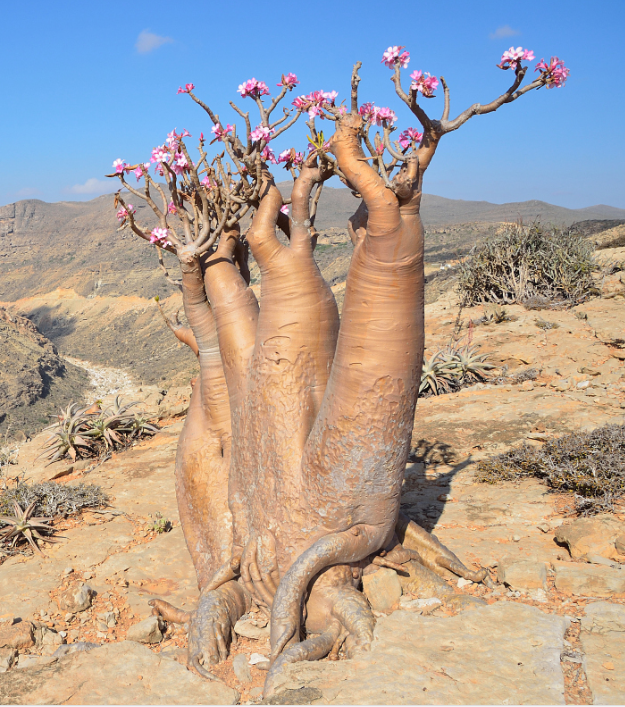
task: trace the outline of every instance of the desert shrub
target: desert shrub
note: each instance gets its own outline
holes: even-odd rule
[[[35,514],[50,517],[61,515],[66,516],[76,513],[84,508],[99,508],[107,505],[109,499],[99,486],[91,484],[61,484],[50,482],[27,484],[22,481],[13,486],[3,489],[0,493],[0,515],[8,515],[13,513],[15,501],[24,509],[35,501]]]
[[[419,391],[421,397],[452,392],[466,386],[486,379],[488,375],[487,371],[495,367],[486,361],[488,354],[478,354],[479,346],[467,344],[463,345],[452,345],[440,350],[429,359],[424,359]]]
[[[546,301],[563,300],[573,303],[581,301],[597,290],[591,273],[596,269],[593,258],[593,245],[571,229],[545,229],[537,223],[531,226],[509,225],[499,234],[474,247],[467,258],[460,263],[459,288],[464,306],[472,306],[483,302],[506,303],[522,303],[533,298],[541,298]]]
[[[607,425],[588,432],[577,432],[547,441],[541,448],[525,444],[477,463],[477,477],[479,481],[490,483],[532,477],[543,479],[552,489],[574,493],[577,510],[585,515],[614,510],[614,504],[625,497],[625,425]]]

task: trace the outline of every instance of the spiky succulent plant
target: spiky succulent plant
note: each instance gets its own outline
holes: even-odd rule
[[[451,345],[437,352],[429,359],[424,359],[420,384],[419,393],[438,395],[451,392],[469,384],[486,379],[488,375],[487,371],[495,367],[486,361],[488,354],[479,354],[477,345],[472,345],[468,343],[462,346]]]
[[[10,542],[11,547],[15,546],[20,538],[25,538],[35,551],[41,555],[44,554],[38,546],[38,541],[53,543],[58,541],[46,535],[42,535],[40,531],[51,534],[56,531],[48,524],[53,520],[51,518],[41,517],[32,517],[35,510],[36,503],[34,500],[25,510],[16,502],[14,502],[15,516],[0,516],[0,522],[6,526],[0,529],[0,542]]]

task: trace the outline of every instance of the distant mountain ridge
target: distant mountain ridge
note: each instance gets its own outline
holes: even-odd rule
[[[539,221],[551,224],[568,226],[578,221],[597,219],[625,219],[625,209],[604,205],[599,205],[576,209],[569,209],[537,200],[496,204],[485,201],[470,201],[450,199],[425,193],[422,200],[421,215],[425,227],[439,226],[471,222],[482,222],[493,223],[505,221],[515,221],[520,218],[525,222]],[[316,225],[319,229],[334,227],[344,227],[347,220],[354,212],[358,202],[347,188],[336,189],[326,186],[320,199]],[[292,187],[292,182],[282,182],[277,185],[283,194],[289,195]]]

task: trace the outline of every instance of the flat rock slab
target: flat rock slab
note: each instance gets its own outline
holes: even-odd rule
[[[604,601],[591,604],[586,609],[586,614],[582,620],[581,640],[585,655],[584,666],[589,687],[592,693],[594,704],[625,704],[625,606]]]
[[[556,574],[555,585],[558,590],[568,592],[572,594],[595,597],[610,597],[616,594],[625,594],[625,571],[599,565],[576,563],[570,563],[554,563]]]
[[[12,671],[3,675],[0,684],[0,704],[80,704],[95,705],[148,704],[152,705],[179,704],[236,704],[239,695],[236,691],[220,683],[207,681],[193,674],[177,662],[153,653],[146,647],[130,641],[118,643],[112,643],[87,652],[77,652],[44,667]]]
[[[278,691],[314,688],[322,692],[318,704],[535,704],[564,704],[564,684],[560,661],[564,634],[569,623],[560,616],[546,614],[531,606],[502,602],[449,618],[420,616],[401,610],[378,620],[372,650],[350,661],[296,664],[288,666],[276,686]]]

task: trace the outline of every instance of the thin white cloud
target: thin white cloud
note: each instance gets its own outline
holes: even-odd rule
[[[504,25],[497,28],[494,32],[489,34],[490,39],[492,40],[505,38],[515,36],[521,34],[518,30],[513,29],[510,25]]]
[[[19,198],[27,198],[39,195],[41,194],[40,190],[36,188],[29,187],[25,187],[13,193]]]
[[[91,195],[102,194],[114,191],[118,188],[118,182],[115,180],[99,180],[96,178],[90,178],[83,184],[78,184],[71,187],[67,190],[71,193]]]
[[[174,42],[172,38],[158,35],[147,30],[143,30],[139,35],[135,46],[138,53],[143,54],[149,53],[165,44]]]

